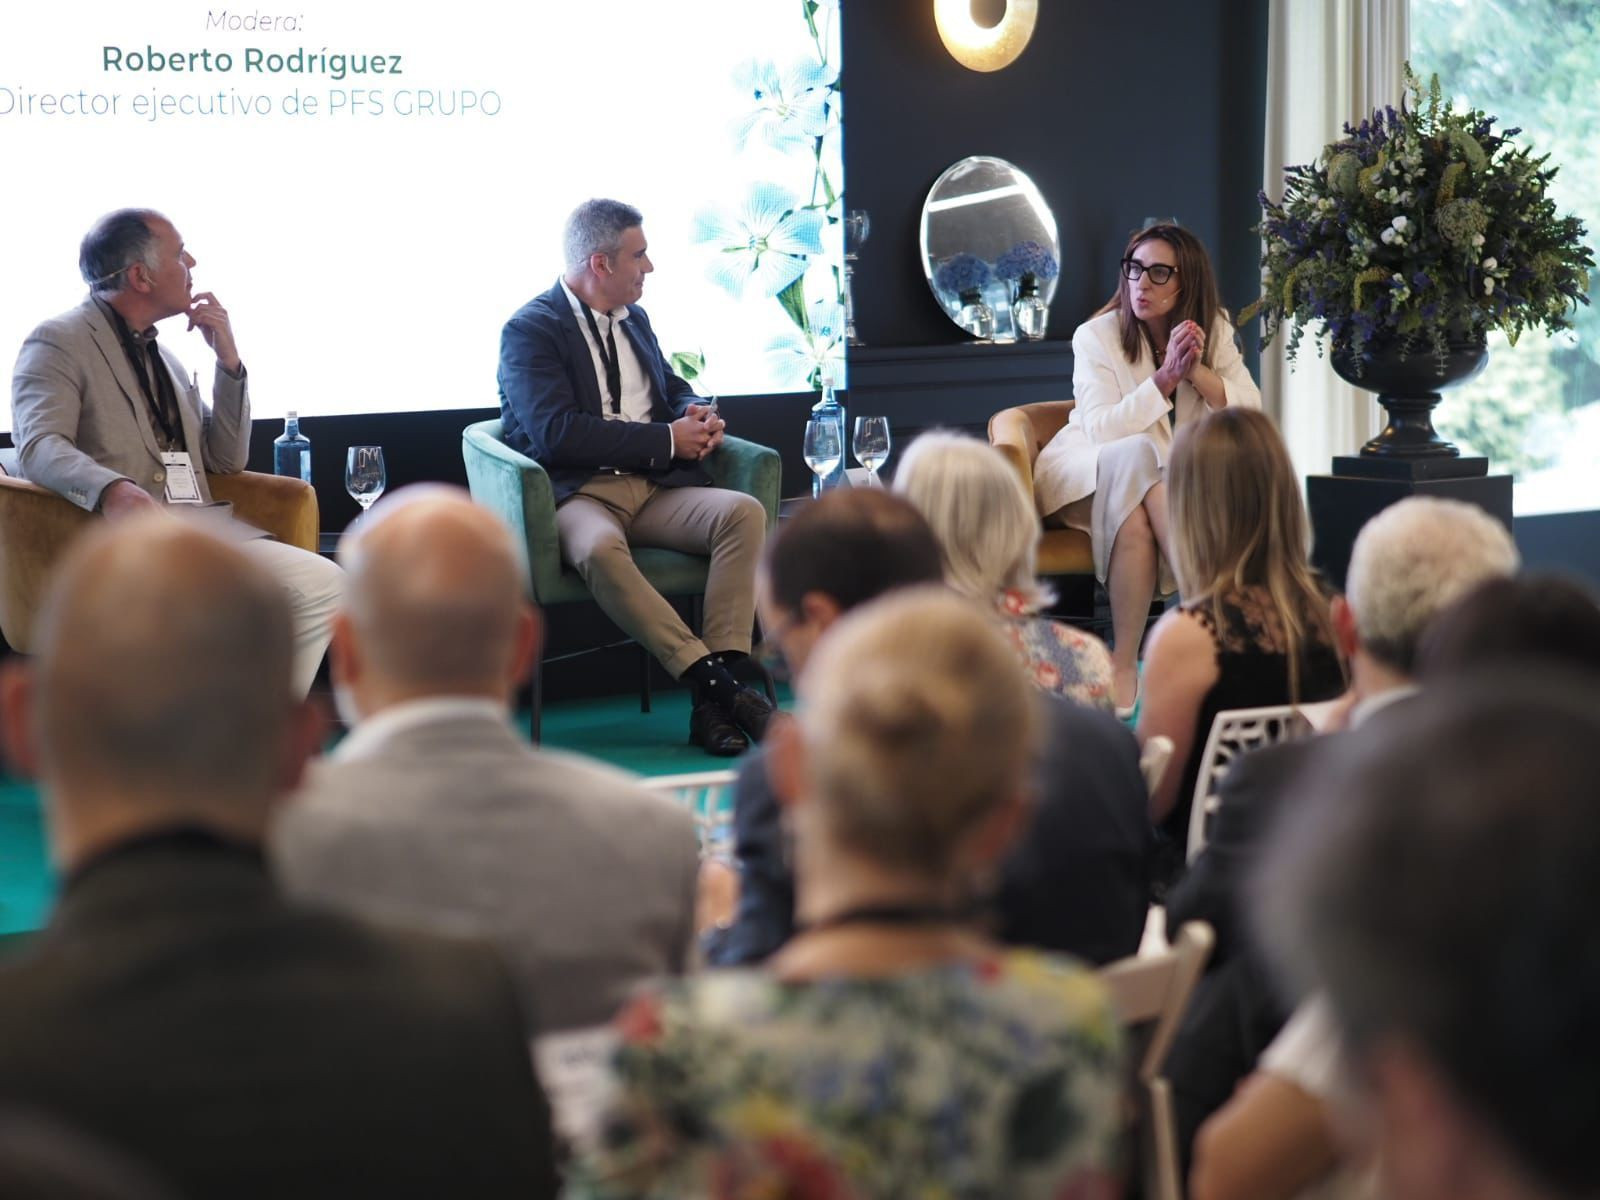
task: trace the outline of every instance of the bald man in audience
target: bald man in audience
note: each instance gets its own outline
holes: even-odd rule
[[[547,1105],[530,1068],[514,989],[496,955],[480,944],[389,931],[293,906],[279,895],[260,846],[275,802],[297,779],[320,724],[291,693],[291,616],[280,586],[238,549],[195,527],[152,514],[105,526],[83,538],[60,569],[43,614],[34,661],[8,667],[0,683],[0,711],[11,760],[37,772],[47,797],[53,851],[64,881],[49,927],[0,969],[0,1104],[40,1111],[167,1178],[181,1195],[235,1198],[555,1194]]]
[[[309,779],[303,794],[284,813],[273,838],[274,859],[286,887],[300,897],[397,923],[471,932],[492,939],[505,954],[541,1034],[605,1023],[641,978],[684,971],[692,948],[698,848],[692,818],[675,804],[642,790],[633,777],[575,756],[530,748],[510,722],[508,699],[538,658],[539,616],[525,598],[517,550],[501,520],[453,488],[422,486],[403,490],[376,506],[341,551],[349,585],[344,608],[336,619],[331,662],[336,694],[353,731]]]

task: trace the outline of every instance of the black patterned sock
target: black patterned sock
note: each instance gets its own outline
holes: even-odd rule
[[[727,704],[741,686],[716,654],[708,654],[689,666],[680,678],[690,684],[694,693],[694,702],[698,704],[708,699]]]

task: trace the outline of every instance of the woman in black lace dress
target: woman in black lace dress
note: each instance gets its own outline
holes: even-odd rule
[[[1328,602],[1309,563],[1307,523],[1297,479],[1278,429],[1261,411],[1229,407],[1179,430],[1169,469],[1169,504],[1176,574],[1183,604],[1160,619],[1147,641],[1144,680],[1145,701],[1137,729],[1141,743],[1159,734],[1174,740],[1173,762],[1151,800],[1151,819],[1179,849],[1172,865],[1181,862],[1200,757],[1216,713],[1226,710],[1331,699],[1344,689],[1344,675],[1330,623]]]

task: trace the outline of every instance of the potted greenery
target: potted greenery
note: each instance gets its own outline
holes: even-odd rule
[[[1274,203],[1262,192],[1262,296],[1240,313],[1239,324],[1261,316],[1264,345],[1289,321],[1287,352],[1292,362],[1308,324],[1342,379],[1377,392],[1389,418],[1386,430],[1362,449],[1362,456],[1413,459],[1458,455],[1431,427],[1439,389],[1474,376],[1487,359],[1485,333],[1498,328],[1513,342],[1527,329],[1568,329],[1577,303],[1587,304],[1588,270],[1594,263],[1581,220],[1558,214],[1546,190],[1557,169],[1511,140],[1520,130],[1495,131],[1496,120],[1479,110],[1455,111],[1443,104],[1437,75],[1425,95],[1408,66],[1403,107],[1380,109],[1325,148],[1314,164],[1286,167],[1283,201]]]

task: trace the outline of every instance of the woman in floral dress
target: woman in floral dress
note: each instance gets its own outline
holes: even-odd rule
[[[681,981],[641,996],[621,1017],[609,1095],[595,1144],[584,1149],[570,1185],[574,1195],[599,1198],[716,1197],[720,1200],[943,1197],[1088,1198],[1119,1194],[1122,1066],[1116,1021],[1095,975],[1065,959],[1000,949],[977,932],[953,899],[994,863],[1022,814],[1023,768],[1033,735],[1034,706],[1005,637],[944,589],[913,589],[867,604],[831,628],[805,673],[799,719],[774,728],[767,754],[791,808],[801,932],[760,971],[727,971]]]

